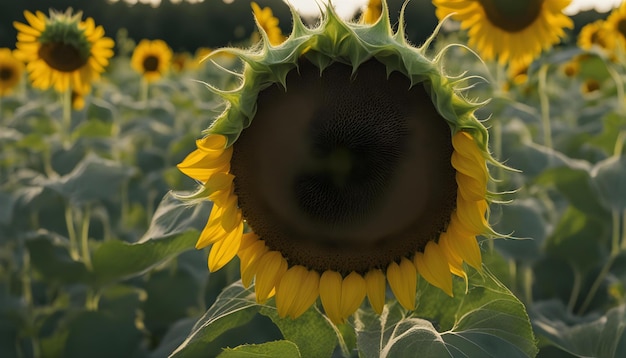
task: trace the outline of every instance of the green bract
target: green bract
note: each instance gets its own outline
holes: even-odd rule
[[[357,72],[360,65],[369,59],[374,58],[386,66],[388,74],[396,70],[411,80],[411,86],[423,84],[440,114],[446,119],[453,133],[462,130],[470,132],[483,151],[487,153],[488,132],[474,115],[474,111],[485,103],[472,103],[459,94],[456,85],[466,82],[470,77],[450,77],[443,72],[442,65],[445,48],[430,59],[426,53],[439,28],[419,47],[412,46],[404,36],[404,19],[405,3],[400,14],[398,31],[394,32],[390,22],[387,3],[383,1],[382,16],[373,24],[363,24],[343,21],[329,4],[318,27],[310,28],[305,26],[294,8],[290,6],[293,24],[292,34],[278,46],[271,45],[262,27],[256,24],[262,36],[262,43],[250,49],[224,48],[215,51],[209,55],[207,60],[223,52],[235,55],[245,63],[242,73],[230,72],[240,79],[240,85],[234,90],[223,90],[207,84],[207,88],[226,100],[227,107],[207,130],[207,134],[220,134],[227,137],[228,145],[232,145],[243,129],[249,126],[255,115],[259,92],[275,83],[280,83],[288,92],[287,73],[298,68],[298,62],[301,56],[313,63],[322,71],[332,63],[337,62],[353,66],[353,75]]]

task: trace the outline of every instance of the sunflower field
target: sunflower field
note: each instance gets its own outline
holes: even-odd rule
[[[321,5],[322,16],[306,22],[291,4],[291,31],[284,34],[271,8],[251,3],[249,21],[258,27],[251,38],[228,47],[177,53],[162,39],[132,39],[122,30],[112,39],[105,28],[76,9],[28,11],[11,25],[18,31],[14,48],[0,48],[0,357],[220,357],[626,357],[626,62],[626,3],[576,32],[572,19],[563,12],[570,0],[432,0],[440,23],[424,43],[412,44],[405,33],[407,2],[398,13],[390,12],[386,0],[372,0],[350,20],[342,19],[331,5]]]

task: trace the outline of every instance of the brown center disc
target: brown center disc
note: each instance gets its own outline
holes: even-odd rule
[[[454,170],[450,163],[452,153],[451,132],[447,123],[437,112],[429,96],[421,85],[410,88],[410,80],[396,71],[387,78],[385,65],[373,59],[361,65],[352,77],[352,67],[335,62],[321,73],[318,68],[304,60],[299,63],[299,70],[292,70],[287,77],[287,91],[277,84],[260,91],[257,101],[258,109],[251,126],[244,130],[234,145],[231,170],[235,177],[235,188],[244,216],[253,230],[264,240],[270,249],[280,251],[291,265],[301,265],[321,272],[329,269],[344,273],[353,271],[365,272],[374,267],[385,268],[390,262],[422,250],[428,241],[437,239],[446,226],[455,207],[457,187]]]

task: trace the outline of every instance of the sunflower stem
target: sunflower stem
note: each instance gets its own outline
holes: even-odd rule
[[[582,285],[582,276],[581,272],[572,265],[574,276],[574,280],[571,293],[570,292],[570,297],[568,301],[567,310],[568,312],[573,313],[577,301],[579,296]]]
[[[614,82],[615,82],[617,95],[617,113],[623,113],[624,107],[624,83],[620,75],[613,67],[609,61],[605,61],[605,65],[608,72]]]
[[[142,76],[140,80],[140,102],[146,104],[148,100],[149,96],[149,84],[147,80]]]
[[[22,285],[22,296],[27,308],[28,322],[35,322],[35,312],[32,289],[31,263],[30,254],[28,250],[22,246],[23,255],[22,256],[22,265],[20,278]],[[37,329],[28,329],[32,332],[30,337],[32,348],[32,356],[36,358],[41,356],[39,340],[37,336]]]
[[[92,269],[91,254],[89,248],[89,234],[88,236],[91,213],[91,208],[88,204],[82,214],[81,233],[81,254],[83,262],[89,271]]]
[[[70,203],[66,203],[65,210],[65,218],[68,235],[70,243],[70,253],[71,257],[75,260],[79,260],[80,258],[75,228],[74,224],[73,211]]]
[[[620,131],[617,137],[616,143],[615,143],[613,155],[619,158],[620,158],[623,150],[624,143],[626,140],[626,130],[621,130],[623,131]]]
[[[553,147],[552,143],[552,139],[550,118],[549,97],[547,91],[546,85],[547,81],[547,77],[548,63],[541,64],[538,74],[538,90],[540,102],[541,116],[543,128],[544,141],[544,145],[549,148]]]
[[[533,271],[530,265],[526,264],[522,266],[522,272],[523,286],[525,303],[527,306],[532,304],[533,300],[532,295],[532,286],[533,280],[534,274],[533,276]]]
[[[614,209],[612,212],[612,242],[610,255],[590,288],[584,301],[579,309],[578,314],[581,315],[587,310],[599,288],[609,272],[612,265],[615,260],[620,253],[620,223],[621,219],[619,211]],[[622,241],[622,246],[624,246]]]
[[[98,310],[100,295],[95,289],[91,288],[86,291],[85,308],[89,311],[96,311]]]
[[[62,142],[64,146],[69,146],[70,142],[71,120],[71,88],[68,88],[63,94],[62,100],[63,112],[62,116],[61,137]]]

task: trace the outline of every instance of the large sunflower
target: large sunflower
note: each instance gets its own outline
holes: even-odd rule
[[[20,81],[24,68],[24,64],[14,56],[13,52],[8,48],[0,48],[0,97],[10,94],[14,88]]]
[[[26,62],[30,79],[34,87],[45,90],[52,87],[59,92],[64,92],[71,88],[75,88],[82,92],[88,92],[92,82],[98,79],[109,63],[109,58],[113,56],[114,41],[104,36],[104,29],[100,26],[96,26],[92,17],[81,22],[82,12],[73,14],[69,8],[66,12],[61,13],[51,10],[49,17],[38,11],[34,14],[28,11],[23,12],[29,25],[18,22],[12,23],[18,31],[16,44],[18,57]]]
[[[609,33],[609,37],[611,37],[615,40],[615,44],[620,47],[620,51],[626,51],[626,2],[622,2],[620,6],[612,11],[606,20],[606,28]]]
[[[134,50],[131,59],[131,67],[136,71],[142,75],[147,82],[153,82],[158,80],[169,70],[173,53],[167,43],[162,40],[152,40],[142,39]]]
[[[319,298],[327,315],[334,323],[342,323],[359,307],[366,296],[375,311],[381,313],[385,302],[386,282],[403,307],[414,310],[418,275],[452,296],[453,274],[467,279],[463,262],[481,270],[481,253],[475,236],[493,234],[486,218],[489,200],[487,162],[493,161],[487,150],[488,132],[473,114],[480,104],[469,103],[455,91],[456,82],[442,73],[440,59],[425,58],[426,46],[416,49],[406,42],[402,28],[395,34],[391,27],[387,7],[383,0],[383,17],[373,25],[346,23],[329,7],[318,28],[307,28],[292,8],[293,32],[279,48],[266,43],[252,51],[229,48],[213,51],[236,53],[245,63],[239,88],[223,92],[207,83],[207,88],[226,99],[226,110],[218,117],[194,150],[178,167],[181,171],[203,185],[193,198],[207,198],[214,203],[209,219],[197,242],[197,249],[212,245],[208,259],[209,270],[218,270],[238,255],[243,284],[249,286],[254,278],[256,299],[261,303],[273,296],[280,316],[298,317]]]
[[[440,20],[453,13],[452,18],[461,22],[461,28],[468,30],[469,38],[469,45],[477,50],[483,59],[488,60],[496,59],[502,64],[517,62],[527,65],[542,52],[560,41],[565,35],[564,28],[573,28],[573,21],[561,11],[569,5],[571,0],[431,0],[437,8],[436,13]]]

